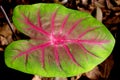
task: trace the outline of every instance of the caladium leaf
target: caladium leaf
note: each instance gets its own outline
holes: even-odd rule
[[[52,4],[38,3],[40,4],[26,5],[20,5],[15,8],[13,14],[13,22],[17,29],[26,35],[30,37],[30,40],[19,40],[12,43],[6,48],[5,53],[5,61],[8,67],[10,67],[20,71],[32,74],[34,74],[46,77],[66,77],[73,76],[84,73],[91,70],[92,69],[97,65],[104,61],[110,54],[111,53],[114,46],[115,41],[112,35],[111,34],[104,25],[91,16],[90,14],[83,12],[66,8],[63,6],[59,4]]]

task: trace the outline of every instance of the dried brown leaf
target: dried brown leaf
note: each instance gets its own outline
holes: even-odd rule
[[[3,27],[0,28],[0,35],[2,35],[7,39],[8,43],[12,42],[13,41],[12,37],[12,33],[8,25],[6,24],[4,24]],[[15,31],[16,30],[13,26],[13,30]]]
[[[101,23],[102,21],[103,15],[102,11],[100,7],[97,7],[96,10],[96,19],[100,21]]]
[[[85,73],[88,78],[93,80],[97,80],[101,75],[103,73],[100,72],[98,67],[95,67],[94,69],[86,73]]]

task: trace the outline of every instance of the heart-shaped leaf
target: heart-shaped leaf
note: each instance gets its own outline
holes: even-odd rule
[[[8,66],[17,70],[28,73],[33,74],[34,74],[46,77],[65,77],[74,76],[89,71],[102,62],[109,56],[114,46],[115,41],[112,35],[111,34],[103,24],[98,21],[89,14],[87,13],[69,9],[64,7],[64,6],[57,4],[52,4],[38,3],[40,4],[28,5],[20,5],[15,8],[13,14],[13,20],[14,24],[18,30],[30,37],[30,40],[19,40],[12,43],[6,48],[5,53],[5,61],[7,65]]]

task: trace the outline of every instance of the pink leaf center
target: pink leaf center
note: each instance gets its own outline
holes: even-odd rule
[[[60,62],[58,49],[59,47],[63,47],[65,51],[68,56],[73,62],[74,63],[79,66],[81,66],[74,56],[72,55],[75,53],[71,53],[71,50],[69,48],[69,44],[75,44],[79,46],[84,52],[90,54],[94,56],[97,56],[95,55],[88,50],[84,46],[83,44],[88,44],[101,45],[105,43],[106,43],[110,42],[108,40],[104,40],[100,41],[102,40],[91,39],[87,40],[89,39],[84,39],[83,41],[82,37],[83,37],[90,32],[95,30],[99,28],[100,27],[89,28],[80,34],[79,35],[77,39],[72,38],[74,39],[69,38],[69,37],[71,34],[75,29],[84,19],[80,19],[75,22],[74,23],[67,31],[67,33],[66,31],[64,35],[63,32],[67,23],[68,19],[70,15],[67,15],[63,20],[61,23],[61,25],[58,33],[55,33],[55,21],[57,13],[58,10],[56,10],[51,16],[51,22],[50,20],[51,24],[50,27],[51,31],[49,32],[48,32],[42,28],[44,27],[41,25],[45,23],[42,23],[40,14],[38,11],[37,16],[37,25],[33,24],[31,20],[30,22],[30,19],[23,14],[24,22],[25,24],[29,26],[27,29],[36,31],[37,32],[40,34],[41,34],[45,37],[48,38],[48,39],[44,41],[44,43],[36,45],[37,46],[32,46],[28,49],[25,51],[21,52],[12,59],[14,60],[19,57],[23,55],[26,55],[26,63],[28,59],[28,55],[29,56],[28,54],[31,54],[35,51],[37,50],[41,50],[41,54],[39,55],[43,58],[40,59],[43,69],[45,66],[45,55],[44,57],[45,53],[44,50],[48,47],[53,47],[54,51],[53,56],[55,56],[56,66],[57,64],[60,68],[61,67],[61,63]],[[42,40],[40,38],[36,38],[37,42],[38,41]]]

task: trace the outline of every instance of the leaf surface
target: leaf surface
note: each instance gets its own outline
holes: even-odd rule
[[[5,61],[7,65],[8,66],[17,70],[28,73],[33,74],[34,74],[46,77],[65,77],[74,76],[89,71],[102,62],[110,55],[114,46],[115,41],[112,35],[103,24],[98,21],[89,14],[87,13],[69,9],[64,7],[64,6],[57,4],[52,4],[38,3],[40,4],[26,5],[20,5],[15,8],[13,14],[13,22],[17,29],[26,35],[30,37],[30,40],[19,40],[12,43],[6,48],[5,53]]]

